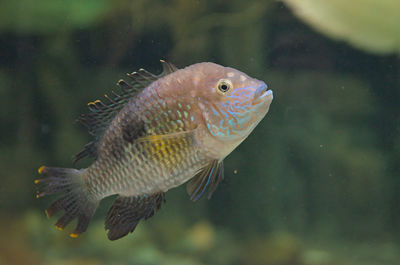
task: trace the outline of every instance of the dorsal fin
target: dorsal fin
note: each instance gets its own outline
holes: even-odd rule
[[[163,60],[160,60],[164,71],[159,75],[155,75],[143,69],[139,69],[138,71],[127,75],[131,80],[131,82],[127,82],[123,80],[119,80],[117,83],[120,89],[120,93],[118,93],[113,90],[111,92],[112,96],[105,94],[104,96],[106,100],[105,102],[98,100],[88,103],[89,113],[82,115],[78,120],[87,127],[90,134],[94,136],[94,140],[85,145],[83,149],[75,156],[74,163],[87,156],[95,158],[97,157],[97,144],[106,129],[117,114],[125,105],[129,100],[155,81],[177,70],[178,70],[175,66]]]

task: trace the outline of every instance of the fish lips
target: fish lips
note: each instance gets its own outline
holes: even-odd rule
[[[273,97],[273,91],[267,88],[269,87],[265,84],[264,84],[260,86],[259,86],[256,91],[255,95],[255,99],[257,102],[258,104],[260,101],[264,101],[267,100],[272,101]]]

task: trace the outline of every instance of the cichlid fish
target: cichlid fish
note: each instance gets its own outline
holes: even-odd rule
[[[37,171],[45,178],[36,179],[34,183],[40,185],[36,198],[56,193],[61,193],[60,197],[46,209],[48,219],[62,209],[64,213],[57,221],[56,226],[60,231],[73,220],[77,218],[77,226],[70,236],[75,238],[85,231],[100,201],[107,196],[118,194],[105,219],[105,226],[110,240],[116,240],[133,231],[141,219],[149,219],[162,205],[165,192],[188,181],[187,190],[191,200],[196,201],[200,198],[208,187],[210,198],[223,178],[223,159],[237,147],[251,132],[267,113],[274,95],[264,82],[253,78],[235,69],[207,62],[195,64],[179,70],[171,64],[161,60],[163,72],[158,76],[141,69],[128,75],[132,82],[119,81],[120,93],[113,92],[113,97],[106,96],[107,104],[97,100],[88,104],[90,112],[80,119],[88,127],[89,133],[95,137],[76,157],[75,162],[85,157],[92,157],[95,161],[86,169],[59,168],[43,166]]]

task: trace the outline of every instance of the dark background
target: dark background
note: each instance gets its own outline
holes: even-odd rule
[[[400,264],[400,103],[400,63],[397,55],[390,52],[379,54],[354,48],[345,42],[324,36],[302,22],[282,3],[274,1],[204,1],[186,0],[130,1],[126,0],[42,1],[0,1],[0,161],[1,175],[0,198],[0,264],[194,264],[337,265],[347,264],[377,265]],[[210,61],[236,68],[266,82],[274,92],[274,100],[267,116],[243,144],[225,160],[225,178],[212,199],[191,203],[183,186],[166,193],[167,202],[155,217],[139,225],[135,233],[117,242],[108,242],[103,226],[103,218],[111,200],[103,203],[86,233],[75,241],[52,227],[56,219],[46,220],[43,211],[50,201],[34,199],[35,191],[33,183],[40,165],[72,167],[72,157],[91,138],[75,119],[87,110],[86,103],[100,98],[128,73],[143,68],[158,74],[162,70],[158,59],[165,59],[180,67],[203,61]],[[86,167],[91,161],[79,162],[78,167]]]

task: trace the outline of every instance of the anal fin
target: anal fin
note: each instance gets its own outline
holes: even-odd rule
[[[209,164],[201,171],[195,176],[193,178],[187,185],[187,191],[189,195],[191,200],[195,202],[199,200],[202,196],[207,188],[207,187],[211,187],[209,189],[208,199],[211,198],[219,183],[223,180],[224,176],[224,170],[223,161],[214,160]]]
[[[137,225],[141,219],[147,220],[149,218],[153,216],[156,211],[160,209],[162,202],[165,201],[163,192],[162,192],[151,195],[133,196],[132,197],[120,196],[115,200],[108,213],[105,222],[105,229],[108,230],[108,238],[111,240],[115,240],[123,237],[129,233],[134,231]]]

